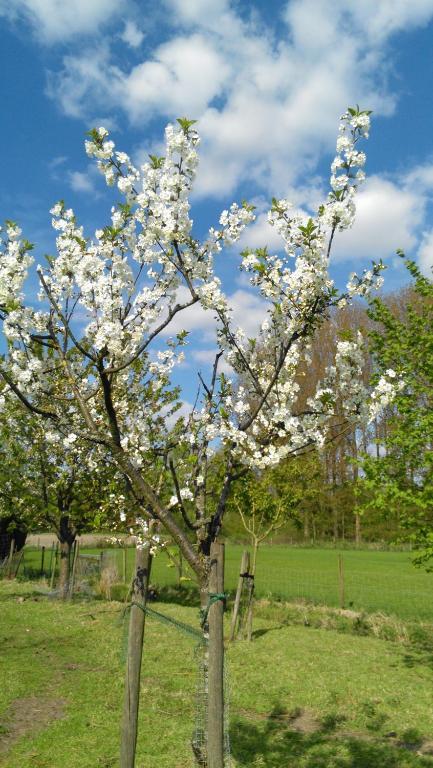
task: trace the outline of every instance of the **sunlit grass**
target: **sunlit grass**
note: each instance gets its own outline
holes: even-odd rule
[[[428,740],[433,738],[433,713],[431,705],[433,674],[433,649],[302,626],[285,625],[273,617],[256,619],[254,642],[236,642],[228,651],[231,700],[233,768],[380,768],[417,768],[433,766],[433,758],[416,752],[428,749]],[[34,595],[34,585],[3,582],[0,586],[1,643],[0,736],[7,740],[8,752],[0,752],[1,768],[107,768],[118,765],[119,723],[123,683],[121,605],[97,601],[61,603]],[[194,724],[197,665],[192,638],[148,618],[146,632],[137,768],[186,768],[193,765],[189,744]],[[34,728],[31,718],[15,737],[12,712],[18,698],[24,711],[36,698],[42,711],[47,701],[57,702],[62,716]],[[156,609],[198,627],[197,609],[158,603]]]
[[[406,619],[433,621],[433,575],[414,567],[409,552],[400,552],[357,550],[311,549],[291,547],[281,545],[265,546],[259,550],[258,567],[256,582],[256,595],[263,597],[271,596],[287,600],[307,599],[319,604],[338,606],[340,602],[338,555],[342,554],[345,578],[344,589],[346,607],[359,611],[380,611]],[[233,591],[237,583],[243,546],[227,543],[226,548],[226,588]],[[154,558],[152,580],[155,585],[164,586],[176,583],[176,571],[168,566],[168,559],[163,553]],[[25,553],[24,568],[33,568],[36,575],[41,561],[41,551],[29,550]],[[122,553],[118,550],[108,550],[111,558],[115,559],[120,577],[122,573]],[[130,547],[127,551],[127,579],[131,577],[134,560],[134,549]],[[50,556],[48,551],[45,557],[45,568],[48,573]],[[88,553],[98,553],[96,549],[82,549]]]

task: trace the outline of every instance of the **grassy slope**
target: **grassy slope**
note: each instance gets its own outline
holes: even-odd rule
[[[419,653],[395,643],[296,626],[283,626],[270,620],[257,620],[255,641],[250,645],[240,642],[229,649],[233,765],[239,768],[422,768],[433,767],[433,757],[416,755],[416,751],[397,746],[399,741],[414,742],[417,734],[407,732],[416,729],[425,739],[433,737],[433,714],[431,703],[433,660],[431,652]],[[123,677],[121,659],[122,629],[118,622],[119,605],[99,602],[60,604],[42,599],[32,600],[29,585],[0,584],[1,652],[0,721],[10,749],[0,755],[1,768],[106,768],[117,765],[118,729]],[[194,721],[194,695],[196,676],[193,640],[150,619],[147,628],[142,686],[142,703],[137,768],[186,768],[192,765],[189,743]],[[52,700],[64,700],[64,718],[47,722],[34,734],[32,707],[42,710]],[[13,743],[14,725],[6,712],[14,700],[21,699],[15,710],[29,713],[27,725],[21,717],[19,738]],[[166,604],[160,610],[196,625],[197,610]],[[18,601],[20,593],[26,597],[23,603]]]
[[[346,606],[356,610],[381,611],[407,619],[433,621],[433,603],[431,599],[433,583],[433,575],[415,568],[411,562],[410,553],[354,550],[343,550],[345,577]],[[263,546],[259,554],[257,582],[257,594],[266,597],[269,593],[287,599],[304,598],[332,606],[339,605],[338,566],[338,550],[293,548],[286,546]],[[243,547],[229,543],[226,547],[226,587],[232,591],[236,584]],[[162,585],[174,583],[176,576],[174,570],[167,567],[167,557],[160,554],[154,561],[153,582]],[[40,553],[28,551],[25,556],[27,564],[40,565]],[[132,573],[134,552],[132,548],[128,552],[128,576]],[[121,553],[112,549],[113,556],[117,557],[120,571]],[[49,566],[49,553],[45,561]]]

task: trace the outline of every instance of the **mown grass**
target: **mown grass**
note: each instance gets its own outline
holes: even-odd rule
[[[433,621],[433,602],[431,598],[433,587],[433,575],[416,568],[412,565],[410,553],[404,552],[357,550],[308,549],[277,545],[260,548],[256,581],[256,594],[260,597],[271,597],[284,600],[306,599],[319,604],[338,606],[340,602],[340,588],[338,574],[338,555],[342,554],[344,566],[345,607],[371,612],[380,611],[406,619]],[[226,588],[233,591],[236,586],[243,546],[228,543],[226,547]],[[152,581],[157,585],[166,586],[176,583],[176,571],[168,567],[167,557],[162,554],[154,559]],[[26,552],[25,567],[33,567],[36,573],[41,557],[40,553],[35,550]],[[127,575],[129,580],[133,570],[134,552],[132,548],[127,550]],[[120,574],[122,570],[120,550],[110,550],[117,561]],[[48,552],[45,561],[46,569],[49,564]],[[83,551],[97,553],[97,549]]]
[[[228,659],[231,694],[232,768],[392,768],[433,768],[433,755],[426,754],[433,746],[433,711],[430,703],[433,678],[433,650],[411,644],[343,633],[328,629],[283,623],[282,606],[279,614],[263,613],[257,618],[253,643],[238,642],[229,648]],[[0,640],[1,644],[0,733],[8,751],[0,751],[0,767],[11,768],[106,768],[118,765],[118,738],[123,679],[121,605],[94,600],[62,604],[38,595],[33,584],[0,583]],[[197,664],[193,639],[148,618],[141,692],[142,699],[137,768],[188,768],[193,765],[189,744],[194,725]],[[197,627],[197,608],[163,604],[152,607]],[[58,720],[40,717],[49,702],[57,704],[61,716]]]

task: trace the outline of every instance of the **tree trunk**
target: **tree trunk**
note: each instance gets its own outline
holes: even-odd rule
[[[207,620],[204,627],[204,634],[207,641],[207,659],[205,659],[205,673],[207,677],[207,722],[206,755],[202,764],[209,768],[224,768],[224,629],[223,625],[224,607],[224,600],[216,596],[223,596],[224,584],[224,544],[214,541],[211,546],[208,590],[203,593],[207,603],[204,607],[208,609]]]
[[[309,511],[305,509],[303,518],[303,531],[304,541],[307,542],[310,538],[310,518]]]
[[[178,587],[182,587],[183,571],[183,556],[181,551],[179,548],[179,558],[177,567],[178,583]]]
[[[71,568],[71,551],[76,538],[76,529],[72,522],[71,518],[66,509],[63,509],[59,520],[58,537],[60,544],[59,584],[59,594],[62,599],[66,599],[69,593],[69,584]]]
[[[337,509],[334,496],[333,497],[332,505],[333,513],[333,540],[335,544],[338,540],[338,509]]]
[[[358,466],[356,462],[358,457],[357,442],[355,433],[353,443],[353,456],[354,460],[353,467],[353,481],[356,487],[357,481],[358,483],[359,470]],[[355,512],[355,541],[356,547],[359,547],[361,540],[361,519],[359,513]],[[377,419],[376,422],[377,425]]]
[[[359,513],[355,513],[355,539],[356,547],[359,547],[361,540],[361,519]]]
[[[152,559],[149,544],[144,547],[136,549],[136,570],[132,588],[126,668],[124,704],[121,731],[120,768],[134,768],[136,748],[140,685],[140,678],[145,619],[145,612]]]
[[[60,541],[60,554],[59,577],[59,594],[62,599],[66,599],[67,595],[68,595],[69,585],[71,558],[71,550],[72,544],[68,541]]]

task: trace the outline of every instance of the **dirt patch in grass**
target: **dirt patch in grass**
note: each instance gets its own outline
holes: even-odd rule
[[[290,711],[276,705],[270,713],[264,713],[253,710],[238,708],[237,714],[250,720],[276,722],[302,734],[311,734],[321,730],[321,725],[310,711],[299,708],[295,708]]]
[[[66,702],[62,699],[29,697],[14,700],[0,721],[0,754],[8,751],[15,742],[24,737],[42,730],[50,723],[63,717]]]

